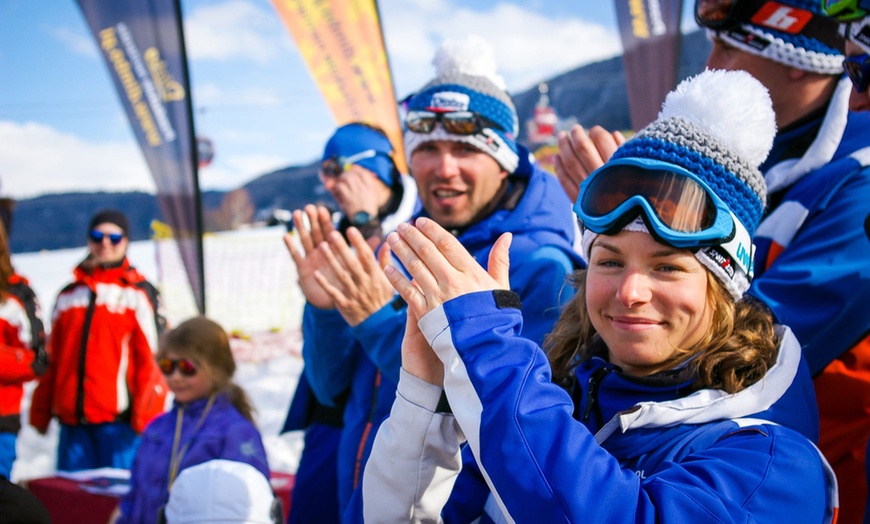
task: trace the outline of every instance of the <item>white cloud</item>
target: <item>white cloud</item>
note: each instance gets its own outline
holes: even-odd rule
[[[213,82],[195,85],[194,98],[197,106],[229,105],[234,106],[277,106],[286,103],[285,97],[279,92],[281,85],[260,85],[231,90],[223,88]]]
[[[264,174],[287,166],[286,159],[279,156],[264,154],[231,154],[224,157],[221,163],[208,166],[200,170],[199,174],[200,184],[204,189],[219,190],[230,190],[235,189]]]
[[[236,154],[227,159],[227,164],[241,172],[245,173],[248,178],[278,169],[286,167],[285,159],[279,155],[259,154],[254,154],[240,155]]]
[[[43,124],[0,121],[0,143],[5,144],[0,150],[0,176],[3,194],[20,199],[46,193],[80,191],[124,191],[139,190],[155,193],[155,185],[143,157],[136,144],[116,142],[100,143],[88,142],[74,135],[62,133]]]
[[[232,0],[219,4],[196,8],[186,15],[184,30],[187,50],[190,59],[236,59],[251,60],[259,64],[266,64],[285,51],[289,44],[289,38],[280,23],[276,24],[277,12],[259,8],[249,1],[239,0]]]
[[[65,26],[61,27],[52,28],[51,32],[55,38],[65,45],[66,48],[75,54],[86,56],[92,58],[99,58],[99,54],[96,43],[90,33],[82,33],[71,29],[68,27]]]
[[[510,4],[500,4],[487,11],[477,11],[455,5],[445,0],[408,2],[404,0],[388,0],[381,3],[381,13],[398,94],[402,96],[420,87],[434,75],[431,59],[440,42],[447,38],[458,38],[468,34],[478,34],[489,42],[495,49],[499,71],[506,80],[509,90],[514,92],[526,89],[541,80],[567,71],[584,64],[616,56],[622,51],[617,30],[576,17],[547,17],[545,13]]]

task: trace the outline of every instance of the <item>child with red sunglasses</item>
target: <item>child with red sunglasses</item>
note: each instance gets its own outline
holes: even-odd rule
[[[223,459],[250,464],[269,479],[270,473],[260,433],[255,425],[250,401],[243,389],[232,381],[236,367],[226,332],[216,323],[204,317],[196,317],[182,323],[162,336],[156,356],[158,365],[175,397],[172,410],[155,419],[145,430],[131,472],[131,490],[120,502],[118,522],[158,522],[174,481],[183,469],[214,459]],[[272,513],[280,518],[280,506],[275,506]]]

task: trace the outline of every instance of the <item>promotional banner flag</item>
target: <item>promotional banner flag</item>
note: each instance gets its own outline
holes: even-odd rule
[[[629,104],[633,129],[638,130],[655,119],[667,94],[676,87],[679,63],[680,45],[680,19],[682,8],[682,0],[615,0],[618,21],[623,51],[623,60],[628,90]]]
[[[202,224],[196,153],[196,146],[179,0],[77,0],[107,64],[109,72],[156,184],[160,206],[166,220],[171,225],[200,312],[205,313],[205,292],[202,247]]]
[[[397,104],[376,2],[372,0],[272,0],[275,8],[286,25],[338,124],[342,125],[352,121],[361,121],[376,125],[384,130],[391,140],[396,150],[395,160],[401,172],[407,172],[402,147],[403,142]]]

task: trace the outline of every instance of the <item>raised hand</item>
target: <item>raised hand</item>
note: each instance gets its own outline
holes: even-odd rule
[[[490,253],[487,270],[483,269],[454,236],[430,219],[419,218],[414,226],[402,224],[386,238],[390,249],[401,261],[414,280],[410,281],[394,266],[386,266],[385,272],[389,281],[406,302],[416,317],[421,318],[427,313],[450,299],[472,292],[499,289],[509,289],[509,257],[508,252],[512,237],[509,233],[503,234],[495,243]]]
[[[327,237],[328,243],[321,244],[318,250],[328,264],[333,277],[329,277],[321,271],[315,271],[314,276],[318,283],[326,292],[349,325],[356,326],[390,302],[394,296],[394,292],[371,248],[357,228],[350,227],[347,231],[350,247],[339,232],[333,230]]]
[[[593,126],[588,132],[579,124],[574,126],[567,132],[560,132],[557,139],[559,152],[555,160],[554,168],[557,176],[570,200],[574,202],[577,198],[581,183],[595,170],[602,166],[613,154],[618,147],[627,140],[620,131],[609,132],[600,126]]]
[[[293,214],[294,230],[302,247],[301,251],[297,247],[292,234],[288,233],[284,237],[284,242],[296,266],[299,286],[309,304],[321,309],[331,309],[335,307],[334,300],[314,276],[318,271],[325,280],[337,282],[330,266],[323,253],[318,246],[324,243],[326,236],[335,231],[330,215],[329,210],[322,206],[307,205],[303,210],[295,210]]]
[[[373,174],[356,165],[353,165],[339,177],[331,191],[332,195],[345,215],[349,217],[358,212],[365,211],[373,216],[377,215],[378,209],[377,203],[379,196],[376,185],[382,185],[381,181]]]

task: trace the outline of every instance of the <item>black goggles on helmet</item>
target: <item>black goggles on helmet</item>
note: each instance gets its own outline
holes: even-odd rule
[[[734,29],[744,22],[789,34],[798,34],[813,38],[833,49],[843,49],[843,39],[839,31],[839,23],[831,18],[814,14],[810,11],[768,0],[695,0],[694,18],[700,27],[724,31]]]
[[[749,233],[729,208],[708,185],[695,174],[679,166],[658,160],[631,158],[612,160],[592,173],[581,185],[579,196],[573,208],[583,228],[599,234],[614,235],[640,215],[651,235],[659,241],[677,248],[693,249],[718,245],[728,253],[744,274],[752,276],[752,242]]]
[[[432,132],[436,123],[440,123],[448,133],[464,136],[476,134],[485,128],[500,128],[496,125],[476,112],[468,111],[437,112],[422,110],[411,110],[405,116],[405,126],[412,132],[420,134],[427,134]]]

